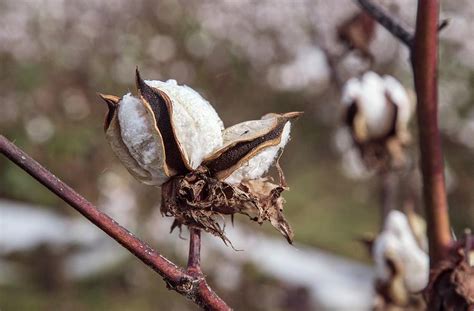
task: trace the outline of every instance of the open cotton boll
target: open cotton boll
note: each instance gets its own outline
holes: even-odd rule
[[[237,184],[245,180],[253,180],[259,178],[264,175],[275,161],[277,156],[282,148],[288,143],[290,136],[291,123],[288,121],[283,128],[280,143],[274,146],[270,146],[265,148],[250,159],[228,177],[224,181],[230,184]],[[249,135],[256,136],[256,133],[261,133],[266,128],[275,123],[274,117],[261,120],[244,122],[245,123],[238,124],[224,131],[224,138],[225,142],[238,139],[239,135],[238,133],[241,133],[241,137],[244,135]]]
[[[168,179],[163,168],[164,164],[163,144],[161,138],[155,129],[154,120],[150,112],[146,109],[144,104],[138,99],[127,93],[122,99],[118,108],[118,119],[120,126],[120,133],[123,143],[127,148],[130,155],[138,164],[138,166],[149,174],[148,178],[138,178],[146,184],[153,185],[160,185]],[[126,167],[136,175],[136,168]],[[123,152],[119,150],[114,150],[118,155]]]
[[[147,84],[162,91],[168,95],[172,102],[173,108],[172,119],[177,137],[183,149],[191,167],[195,169],[200,165],[204,158],[223,145],[222,135],[223,123],[214,109],[202,96],[192,89],[184,85],[178,85],[175,80],[169,80],[165,82],[154,80],[145,80]]]
[[[368,134],[370,138],[377,138],[383,136],[389,132],[392,125],[392,121],[394,116],[394,108],[387,104],[385,92],[384,80],[377,74],[369,71],[363,75],[360,79],[353,78],[348,80],[343,88],[342,103],[347,106],[355,103],[358,109],[357,113],[363,114],[366,124]]]
[[[374,242],[373,255],[376,266],[376,277],[387,282],[390,276],[390,271],[385,258],[389,258],[398,262],[403,268],[402,272],[407,289],[413,293],[418,292],[425,288],[428,283],[429,273],[429,256],[419,247],[410,227],[406,216],[402,213],[398,211],[391,211],[386,220],[384,229]]]

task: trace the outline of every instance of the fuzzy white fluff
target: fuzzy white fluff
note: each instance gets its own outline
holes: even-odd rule
[[[412,110],[413,107],[410,102],[410,99],[406,90],[401,84],[400,82],[393,77],[385,74],[384,79],[385,89],[388,94],[391,98],[393,102],[397,105],[398,109],[398,118],[397,122],[404,124],[408,123],[411,117],[413,111]]]
[[[394,210],[388,214],[383,231],[374,242],[373,253],[374,260],[376,265],[375,269],[377,278],[386,281],[389,279],[389,269],[385,262],[387,256],[401,264],[404,270],[404,280],[408,290],[413,293],[420,291],[425,288],[428,282],[429,272],[429,257],[418,245],[409,225],[407,217],[403,213]]]
[[[172,102],[173,108],[173,120],[178,138],[179,142],[183,148],[190,165],[194,170],[202,163],[203,159],[214,151],[222,146],[223,142],[222,135],[223,123],[214,109],[204,98],[190,87],[183,85],[178,85],[176,80],[169,80],[165,82],[154,80],[147,80],[146,83],[151,86],[157,88],[166,93]]]
[[[398,107],[399,111],[397,123],[407,123],[411,116],[411,109],[409,97],[404,87],[394,78],[390,76],[381,77],[374,72],[368,71],[360,78],[351,78],[345,83],[342,94],[342,101],[343,105],[347,106],[351,105],[355,100],[358,103],[359,113],[363,113],[365,117],[369,138],[374,138],[382,136],[390,130],[394,116],[394,112],[387,103],[386,94],[390,96],[392,100]]]
[[[151,177],[149,180],[143,180],[144,183],[152,185],[160,185],[165,182],[168,178],[165,174],[163,167],[164,161],[161,138],[157,137],[154,127],[153,117],[145,107],[141,101],[130,94],[126,94],[121,101],[118,110],[118,118],[120,126],[121,134],[122,139],[132,157],[136,160],[140,167],[149,173]]]
[[[291,123],[288,120],[283,129],[280,143],[275,146],[271,146],[264,149],[250,159],[228,177],[224,181],[230,184],[237,184],[244,180],[251,180],[259,178],[269,170],[270,166],[274,163],[279,152],[288,143],[290,136]],[[238,139],[237,133],[242,132],[241,136],[261,133],[273,125],[276,121],[276,117],[268,118],[265,117],[260,120],[243,122],[225,130],[224,139],[226,141]]]

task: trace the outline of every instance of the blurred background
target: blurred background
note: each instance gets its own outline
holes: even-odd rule
[[[281,160],[291,190],[285,193],[285,214],[295,230],[295,246],[291,246],[269,225],[257,226],[241,216],[233,228],[228,220],[229,237],[238,251],[207,235],[203,244],[203,265],[210,284],[235,310],[366,310],[371,304],[373,271],[368,253],[359,239],[369,232],[378,233],[383,180],[362,166],[347,134],[341,126],[340,87],[342,82],[370,68],[376,72],[395,76],[408,88],[413,88],[407,50],[380,27],[376,25],[368,50],[374,59],[372,63],[360,52],[348,50],[340,38],[341,28],[360,11],[352,1],[296,0],[155,1],[17,0],[1,0],[0,8],[0,132],[10,139],[105,212],[177,263],[185,264],[187,244],[176,232],[169,234],[171,219],[163,219],[159,212],[160,190],[140,184],[131,177],[113,155],[103,135],[103,119],[107,108],[97,97],[96,92],[119,95],[134,91],[134,69],[138,65],[144,78],[165,80],[172,78],[197,90],[214,106],[227,126],[246,120],[256,119],[268,112],[305,111],[304,115],[293,125],[292,138]],[[28,175],[1,156],[0,161],[0,310],[197,310],[195,306],[167,288],[162,280]],[[446,162],[451,219],[455,235],[474,223],[474,93],[474,3],[468,0],[442,1],[441,18],[449,18],[451,24],[440,33],[440,118]],[[401,173],[393,203],[399,209],[410,196],[421,213],[420,180],[417,170],[416,128],[413,124],[413,144],[409,151],[413,169]],[[416,0],[378,1],[409,26],[414,26]]]

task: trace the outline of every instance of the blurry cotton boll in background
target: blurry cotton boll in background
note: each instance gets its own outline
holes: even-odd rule
[[[327,86],[329,82],[329,70],[324,53],[319,49],[315,47],[308,47],[305,49],[300,50],[292,61],[286,64],[273,67],[268,73],[267,80],[269,82],[270,86],[278,90],[295,91],[311,86],[312,91],[318,92],[324,90]]]
[[[409,90],[405,89],[397,79],[387,75],[382,77],[369,70],[360,77],[351,78],[344,84],[341,101],[342,111],[342,117],[346,127],[350,130],[354,144],[359,150],[363,161],[368,168],[380,171],[390,167],[401,168],[407,165],[406,149],[411,140],[411,135],[408,127],[414,108],[414,100],[410,96]]]
[[[426,241],[426,231],[417,231],[415,226],[411,225],[406,215],[400,211],[392,210],[388,215],[382,231],[375,240],[372,249],[372,253],[375,264],[375,269],[378,292],[386,301],[397,304],[401,306],[406,306],[410,301],[409,296],[412,294],[417,294],[427,286],[429,274],[429,259],[428,255],[421,244],[421,241]],[[413,214],[412,217],[418,217]]]
[[[45,142],[49,140],[55,133],[55,129],[54,125],[49,118],[43,115],[34,117],[26,122],[25,127],[27,134],[29,138],[33,143],[40,144]]]

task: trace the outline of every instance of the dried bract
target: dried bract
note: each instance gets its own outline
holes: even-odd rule
[[[430,283],[425,292],[426,298],[435,310],[446,310],[450,311],[459,310],[474,310],[474,264],[470,259],[474,250],[470,250],[467,254],[465,248],[461,248],[456,250],[454,255],[437,265],[436,269],[431,272]]]
[[[219,223],[220,218],[224,215],[242,214],[261,224],[265,221],[270,221],[272,225],[284,235],[288,242],[292,243],[293,231],[283,215],[283,198],[280,196],[284,188],[271,182],[264,178],[245,181],[235,186],[212,177],[209,170],[203,166],[183,176],[176,176],[162,186],[162,200],[161,211],[163,215],[176,217],[172,229],[185,225],[202,229],[219,237],[228,242],[224,229]]]
[[[338,37],[349,49],[359,51],[361,55],[372,63],[375,60],[370,50],[370,45],[374,38],[375,37],[376,23],[372,17],[366,11],[361,11],[346,21],[337,28]]]
[[[136,80],[139,98],[128,94],[121,98],[109,95],[100,95],[109,107],[104,126],[106,137],[114,152],[133,176],[145,184],[162,187],[162,214],[176,218],[173,227],[184,225],[199,228],[218,236],[227,241],[223,227],[218,221],[224,215],[244,214],[259,223],[268,221],[291,242],[293,233],[282,213],[284,200],[280,195],[287,187],[281,170],[276,163],[281,180],[279,184],[275,184],[263,176],[278,159],[289,139],[291,126],[290,121],[298,117],[301,113],[293,112],[282,114],[267,114],[259,120],[247,121],[225,129],[221,120],[211,105],[196,92],[187,86],[180,86],[173,79],[166,82],[142,80],[137,69]]]

